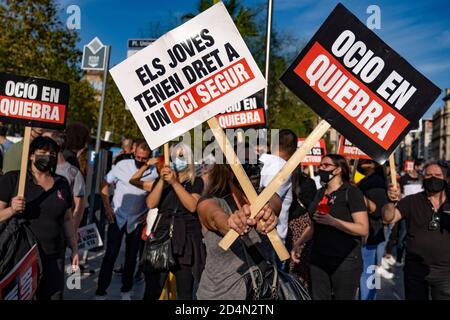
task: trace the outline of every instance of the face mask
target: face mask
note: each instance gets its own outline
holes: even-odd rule
[[[423,186],[426,192],[434,193],[441,192],[445,187],[445,180],[434,177],[430,177],[432,178],[424,179],[423,182]]]
[[[330,182],[330,181],[336,176],[332,174],[332,171],[328,171],[322,170],[320,169],[318,172],[319,178],[320,176],[320,181],[322,184],[326,184]]]
[[[137,161],[139,160],[134,160],[135,161],[135,165],[139,170],[145,163],[146,162]]]
[[[56,160],[56,156],[46,155],[36,155],[35,158],[34,164],[37,169],[42,172],[47,172],[51,170],[56,168],[57,161]]]
[[[183,160],[179,158],[176,158],[174,162],[172,163],[171,164],[172,169],[176,171],[176,172],[180,172],[185,170],[188,166],[187,160]]]

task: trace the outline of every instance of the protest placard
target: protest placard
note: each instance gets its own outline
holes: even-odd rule
[[[281,81],[320,116],[377,162],[383,164],[409,130],[413,128],[439,95],[441,90],[420,73],[369,29],[341,4],[338,4],[331,14],[281,78]]]
[[[33,297],[37,288],[39,272],[38,259],[38,250],[37,245],[34,245],[28,252],[16,265],[4,278],[0,280],[0,300],[31,300]]]
[[[323,157],[326,155],[326,144],[324,139],[320,139],[320,140],[316,142],[314,146],[310,149],[304,159],[301,161],[301,165],[306,166],[319,166]],[[297,147],[300,148],[303,144],[305,140],[305,138],[298,138],[298,142]]]
[[[7,73],[0,73],[0,122],[12,123],[16,123],[28,126],[32,126],[53,129],[64,129],[67,115],[69,96],[69,86],[64,83],[38,78],[20,76]]]
[[[57,130],[65,128],[69,98],[69,86],[65,83],[39,78],[20,76],[7,73],[0,73],[0,122],[24,124],[25,126],[21,163],[20,175],[18,191],[18,196],[24,196],[25,180],[27,167],[30,138],[32,126],[53,129]]]
[[[97,227],[95,223],[94,223],[87,225],[78,229],[78,249],[81,250],[87,250],[100,247],[103,246],[103,243]]]
[[[111,69],[111,74],[150,147],[154,149],[202,123],[254,93],[265,87],[265,81],[260,71],[222,2],[218,3],[187,22],[164,35],[148,46]]]
[[[338,154],[339,154],[346,158],[353,159],[370,159],[370,157],[361,150],[347,139],[345,137],[341,136],[339,142]]]
[[[223,112],[215,116],[223,129],[235,129],[240,128],[245,130],[250,128],[257,129],[266,128],[266,118],[264,104],[264,95],[263,90],[257,93],[248,97],[229,107]]]

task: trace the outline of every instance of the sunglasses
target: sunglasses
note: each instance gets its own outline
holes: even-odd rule
[[[435,212],[433,212],[431,221],[429,223],[428,227],[429,231],[436,231],[440,229],[440,216]]]

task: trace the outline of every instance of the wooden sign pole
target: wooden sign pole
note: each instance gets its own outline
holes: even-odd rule
[[[396,171],[395,162],[394,153],[392,153],[389,158],[390,171],[391,179],[391,183],[395,188],[397,185],[397,181],[396,177],[397,175]]]
[[[255,203],[258,196],[252,184],[242,166],[234,150],[215,117],[214,117],[207,121],[211,129],[228,162],[250,203],[251,204]],[[287,260],[290,256],[278,234],[275,229],[267,235],[272,244],[273,247],[281,261]]]
[[[314,172],[314,167],[313,165],[309,165],[309,172],[310,178],[314,180],[315,179]]]
[[[331,126],[327,121],[322,120],[306,139],[300,148],[296,151],[279,172],[257,198],[255,202],[251,202],[251,218],[255,217],[257,214],[264,206],[284,182],[288,179],[290,175],[298,166],[298,165],[304,158],[310,150],[321,138]],[[231,245],[240,235],[234,230],[230,230],[220,242],[219,245],[226,251]],[[276,234],[276,230],[274,230],[267,235],[270,237],[272,233]]]
[[[164,162],[165,166],[169,166],[170,162],[169,145],[170,144],[166,143],[164,145]]]
[[[26,177],[28,164],[30,140],[31,140],[31,127],[27,126],[25,128],[22,153],[21,164],[19,183],[18,190],[18,196],[24,197],[25,187]]]

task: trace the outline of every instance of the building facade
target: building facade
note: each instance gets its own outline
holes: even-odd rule
[[[438,110],[433,114],[432,125],[432,131],[431,152],[432,158],[437,159],[441,159],[450,160],[450,89],[446,89],[444,99],[444,106]]]

